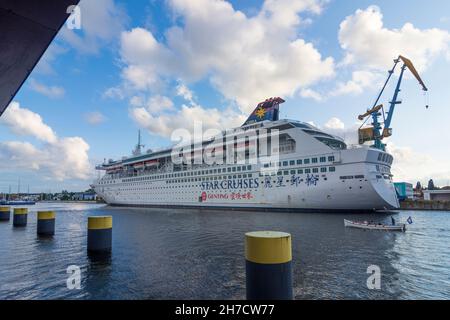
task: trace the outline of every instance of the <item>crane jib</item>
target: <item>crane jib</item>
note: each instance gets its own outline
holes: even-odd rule
[[[395,106],[402,103],[397,99],[400,91],[400,87],[405,71],[407,67],[415,77],[421,86],[423,91],[428,91],[428,90],[412,62],[407,58],[401,55],[396,59],[395,59],[393,68],[389,70],[389,74],[372,108],[366,111],[365,113],[358,116],[359,121],[365,120],[359,129],[359,143],[362,144],[368,141],[374,141],[373,147],[384,150],[386,145],[381,142],[382,139],[392,135],[392,129],[390,126],[394,112]],[[403,63],[392,100],[389,102],[390,106],[388,111],[385,112],[382,104],[377,105],[397,65],[401,60]],[[369,116],[372,118],[372,124],[368,127],[363,127]],[[379,118],[382,114],[384,121],[382,126]],[[381,113],[378,111],[382,109]]]
[[[412,62],[408,59],[400,55],[399,57],[408,68],[418,81],[422,86],[423,91],[428,91],[428,89],[425,85],[417,71],[414,66]]]

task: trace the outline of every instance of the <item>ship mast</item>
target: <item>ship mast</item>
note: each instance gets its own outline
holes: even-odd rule
[[[133,155],[136,156],[141,155],[142,153],[141,149],[145,146],[142,144],[141,143],[141,132],[142,131],[138,130],[138,141],[137,145],[136,145],[134,150],[132,152]]]

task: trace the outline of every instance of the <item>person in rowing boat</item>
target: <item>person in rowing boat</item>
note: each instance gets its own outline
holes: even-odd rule
[[[395,225],[396,223],[395,219],[391,216],[391,219],[392,225]]]

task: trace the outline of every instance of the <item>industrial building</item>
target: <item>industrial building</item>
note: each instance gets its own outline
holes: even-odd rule
[[[394,184],[395,188],[399,201],[403,201],[407,199],[414,199],[414,194],[413,185],[409,183],[405,182],[397,182],[395,183]]]
[[[440,189],[442,190],[423,190],[424,198],[424,200],[446,201],[450,201],[450,190],[444,190]]]

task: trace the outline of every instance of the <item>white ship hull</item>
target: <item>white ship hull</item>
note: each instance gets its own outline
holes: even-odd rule
[[[363,147],[329,153],[324,156],[333,155],[335,161],[323,163],[304,165],[290,165],[280,167],[281,175],[260,175],[262,166],[252,165],[251,170],[229,173],[205,175],[200,178],[175,178],[173,173],[161,174],[144,174],[134,177],[102,179],[94,184],[95,192],[109,204],[127,206],[169,206],[236,209],[309,210],[343,211],[348,210],[385,210],[398,208],[399,204],[389,171],[391,164],[377,160],[380,151],[367,147]],[[289,163],[297,158],[295,154],[284,157]],[[304,173],[308,169],[318,168],[319,172],[308,174]],[[325,172],[320,172],[321,168],[327,168]],[[210,168],[221,168],[219,165]],[[300,158],[306,158],[304,153]],[[206,177],[211,180],[203,181]]]

